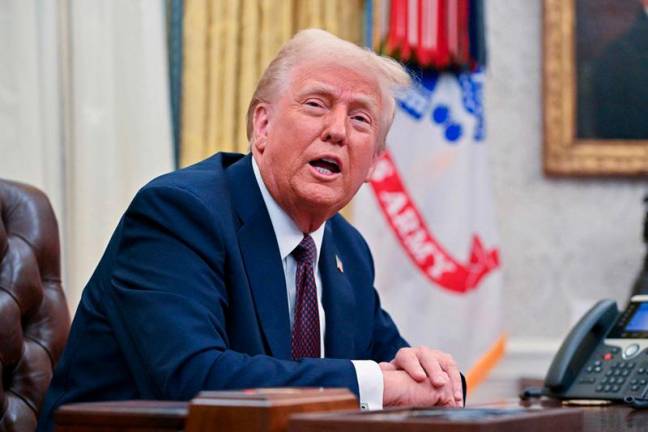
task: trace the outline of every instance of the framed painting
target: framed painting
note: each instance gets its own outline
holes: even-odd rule
[[[544,116],[543,121],[544,149],[544,170],[547,175],[564,176],[633,176],[648,175],[648,0],[544,0],[543,71]]]

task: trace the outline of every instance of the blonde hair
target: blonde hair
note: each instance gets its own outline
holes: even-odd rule
[[[247,138],[251,141],[253,134],[253,117],[256,106],[262,103],[272,103],[290,79],[290,73],[295,66],[315,60],[323,60],[349,68],[360,74],[378,82],[385,109],[383,116],[382,127],[378,150],[384,149],[386,135],[393,121],[395,110],[395,91],[410,84],[410,79],[408,74],[401,64],[390,58],[378,55],[368,49],[364,49],[350,42],[341,39],[326,31],[319,29],[307,29],[299,32],[283,45],[279,52],[266,69],[258,82],[255,92],[250,102],[247,113]]]

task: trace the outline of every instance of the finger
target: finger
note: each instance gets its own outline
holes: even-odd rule
[[[397,367],[393,364],[389,362],[381,362],[380,361],[379,366],[382,371],[392,371],[397,370]]]
[[[447,354],[443,354],[441,358],[441,366],[450,378],[454,392],[454,399],[463,406],[463,396],[462,381],[460,372],[458,367],[452,356]]]
[[[454,397],[457,402],[459,406],[463,405],[463,392],[461,376],[459,371],[456,367],[448,373],[453,384],[454,393]]]
[[[447,402],[446,406],[450,407],[454,407],[458,406],[458,404],[454,396],[453,389],[449,387],[451,386],[446,386],[445,391],[446,389],[446,396]]]
[[[410,348],[405,348],[398,351],[398,352],[392,363],[399,368],[407,372],[410,377],[418,382],[424,381],[427,377],[426,372],[420,363],[419,359],[414,349]]]
[[[450,382],[448,375],[443,369],[440,363],[437,352],[426,349],[422,349],[419,353],[419,360],[425,371],[430,378],[432,384],[436,387],[442,387]]]
[[[439,406],[444,407],[452,408],[457,407],[457,404],[454,398],[455,397],[450,396],[446,399],[442,399],[442,401]]]
[[[436,393],[436,399],[435,406],[448,407],[456,407],[456,402],[454,398],[453,392],[449,385],[445,386],[446,387],[438,388],[431,391]]]

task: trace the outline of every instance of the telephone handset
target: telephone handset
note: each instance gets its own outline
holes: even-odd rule
[[[545,379],[544,395],[560,399],[599,399],[617,401],[640,401],[648,398],[648,295],[640,295],[632,297],[627,309],[619,313],[614,300],[602,300],[592,307],[571,330],[553,360]]]

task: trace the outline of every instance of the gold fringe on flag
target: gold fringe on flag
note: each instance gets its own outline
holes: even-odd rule
[[[495,343],[476,362],[470,371],[466,374],[467,389],[467,393],[474,391],[479,385],[485,381],[488,376],[505,354],[507,338],[505,334],[501,334]]]

